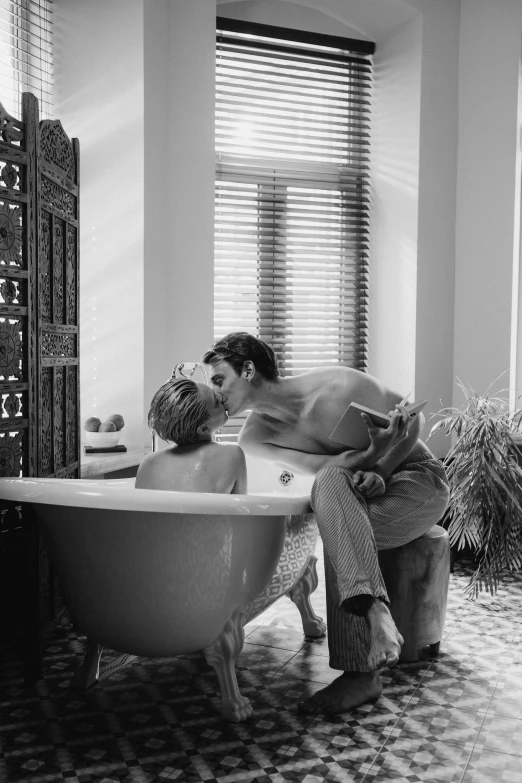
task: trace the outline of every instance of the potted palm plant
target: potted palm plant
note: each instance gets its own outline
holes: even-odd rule
[[[476,561],[476,568],[466,589],[467,594],[476,597],[482,589],[495,594],[505,572],[519,571],[522,566],[522,470],[520,466],[522,437],[521,430],[522,410],[510,412],[505,398],[490,395],[489,388],[482,397],[458,380],[466,400],[460,408],[444,408],[434,415],[442,417],[431,429],[430,436],[442,428],[446,435],[455,434],[455,439],[444,461],[451,489],[449,505],[445,518],[452,547],[457,549],[470,548]]]

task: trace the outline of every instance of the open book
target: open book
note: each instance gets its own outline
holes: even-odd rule
[[[367,407],[353,401],[347,409],[329,436],[330,440],[347,446],[352,449],[363,450],[369,446],[370,440],[367,424],[360,414],[365,413],[369,416],[375,425],[386,429],[391,419],[389,415]],[[411,420],[424,408],[428,401],[424,400],[419,402],[405,403],[400,406],[408,415]]]

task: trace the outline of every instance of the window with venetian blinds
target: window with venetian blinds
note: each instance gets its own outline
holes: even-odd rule
[[[268,342],[276,350],[282,375],[293,375],[318,366],[343,365],[366,369],[369,181],[368,181],[373,43],[311,34],[219,18],[217,36],[216,123],[215,327],[216,340],[231,331],[245,330]],[[230,421],[221,437],[234,440],[243,421]]]
[[[41,119],[52,118],[52,89],[53,81],[52,58],[52,0],[0,0],[0,101],[8,112],[17,118],[21,117],[21,96],[24,91],[32,92],[38,98]]]

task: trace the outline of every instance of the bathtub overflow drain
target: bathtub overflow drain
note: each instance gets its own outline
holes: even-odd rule
[[[283,486],[287,486],[288,485],[293,481],[294,477],[294,476],[291,472],[287,471],[283,471],[280,475],[279,477],[279,481]]]

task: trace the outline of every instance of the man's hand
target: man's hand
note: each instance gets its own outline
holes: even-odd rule
[[[369,471],[399,443],[407,436],[409,420],[405,420],[401,411],[390,412],[390,423],[387,428],[378,427],[367,414],[361,412],[369,431],[370,444],[365,451],[349,450],[327,458],[328,464],[335,464],[353,470]]]
[[[363,471],[359,470],[354,473],[353,479],[358,488],[366,498],[371,498],[380,496],[384,494],[386,489],[386,485],[384,479],[380,474],[373,471]]]
[[[367,450],[372,456],[375,463],[379,460],[387,453],[398,443],[406,437],[408,433],[409,419],[404,417],[400,410],[390,411],[390,423],[387,428],[381,428],[374,424],[370,417],[367,414],[360,412],[367,425],[371,443]]]

